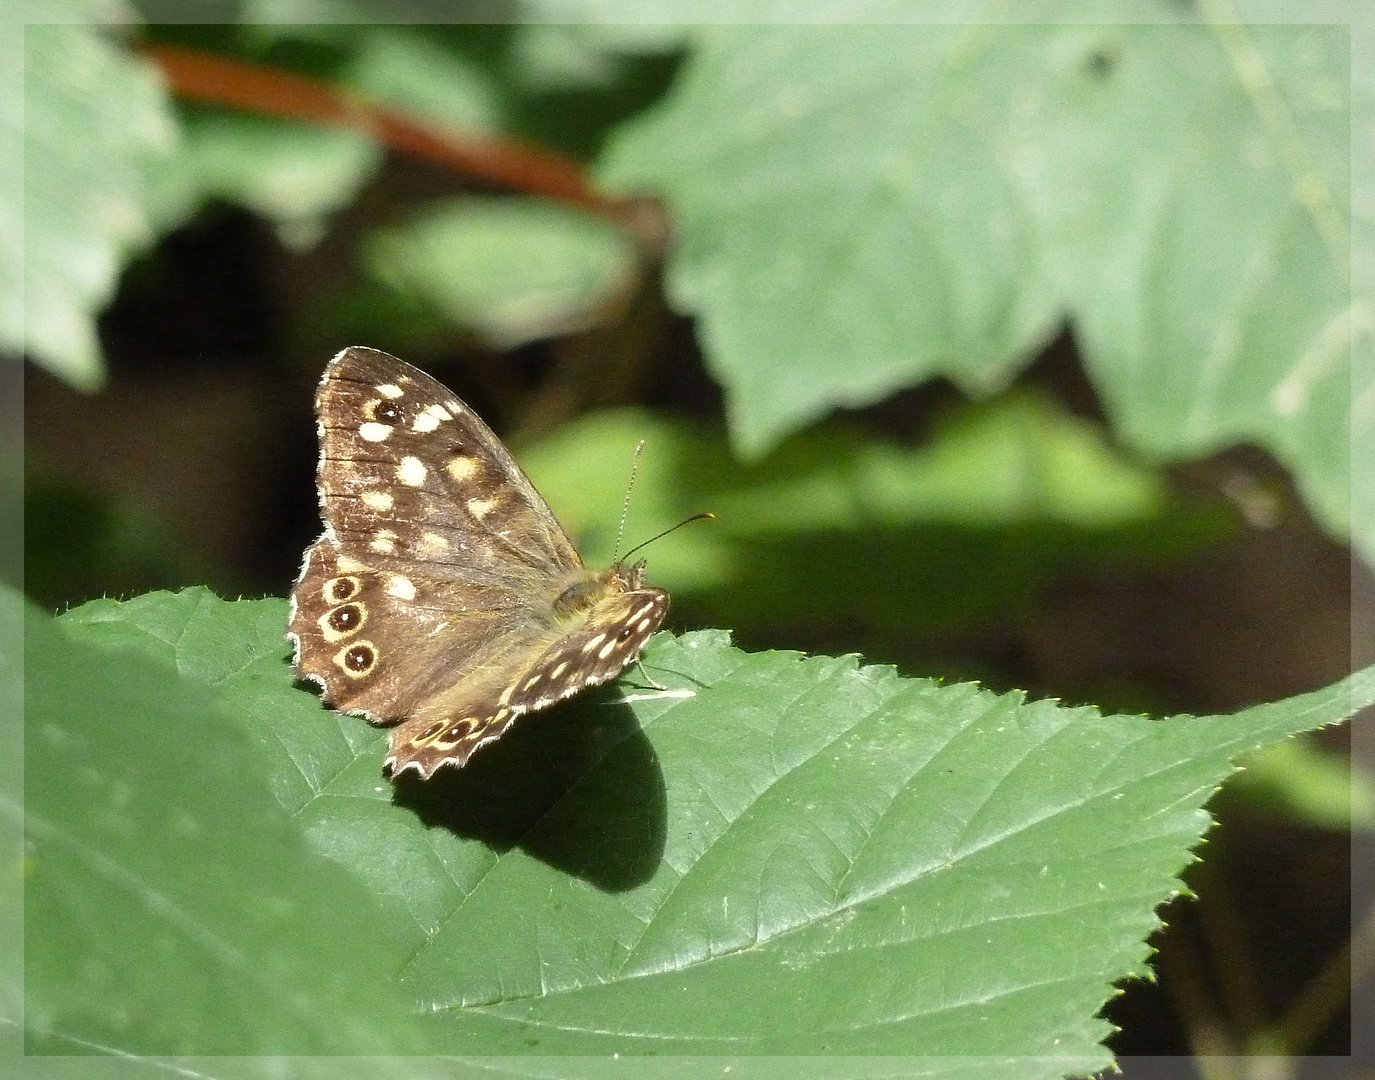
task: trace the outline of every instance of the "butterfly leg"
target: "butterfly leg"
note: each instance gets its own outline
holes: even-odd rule
[[[637,658],[636,662],[640,675],[649,686],[656,690],[665,691],[669,688],[659,683],[650,676],[644,667],[642,661]]]

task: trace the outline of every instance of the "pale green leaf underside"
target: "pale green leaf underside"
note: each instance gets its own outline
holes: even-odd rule
[[[19,227],[21,206],[0,206],[5,237],[22,237],[23,259],[6,257],[0,270],[0,346],[17,354],[23,351],[71,385],[93,390],[103,382],[103,363],[94,321],[113,291],[127,253],[152,241],[152,227],[140,168],[149,160],[170,150],[176,135],[169,100],[147,63],[123,50],[106,31],[75,21],[110,14],[117,5],[93,2],[50,12],[50,18],[75,20],[68,25],[31,25],[22,28],[24,70],[22,112],[0,118],[4,124],[23,122],[22,231]]]
[[[623,233],[584,213],[537,200],[466,196],[431,205],[404,224],[373,234],[366,248],[369,269],[375,276],[420,298],[455,323],[475,331],[496,347],[510,348],[538,338],[573,332],[595,321],[610,298],[625,290],[635,271],[635,252]]]
[[[273,223],[283,243],[305,249],[321,239],[329,215],[348,203],[381,163],[379,146],[363,134],[334,128],[239,113],[212,113],[191,115],[184,123],[179,151],[147,168],[151,200],[162,228],[171,228],[190,218],[210,200],[221,199],[250,208]]]
[[[1228,716],[1149,721],[906,678],[852,659],[735,651],[718,631],[658,637],[645,656],[646,669],[673,692],[646,689],[633,673],[616,688],[525,720],[464,770],[394,791],[378,774],[384,738],[361,721],[322,711],[313,695],[291,685],[279,636],[287,613],[283,601],[224,603],[195,590],[85,605],[60,620],[67,634],[88,645],[134,649],[213,693],[266,753],[265,768],[249,755],[316,847],[358,873],[386,910],[401,988],[427,1015],[432,1049],[446,1053],[1059,1055],[1081,1070],[1106,1064],[1106,1023],[1093,1017],[1119,978],[1143,972],[1154,907],[1179,888],[1175,877],[1209,821],[1201,807],[1241,752],[1344,717],[1375,696],[1375,671],[1303,697]]]
[[[1375,372],[1370,295],[1351,296],[1350,34],[1341,26],[1054,25],[1055,10],[1039,10],[1047,24],[720,26],[702,29],[682,76],[665,103],[614,141],[602,166],[605,179],[617,188],[651,188],[666,195],[676,228],[668,282],[677,306],[698,316],[709,365],[725,387],[736,446],[756,456],[789,432],[839,406],[865,405],[932,376],[946,376],[975,394],[1004,385],[1065,318],[1074,328],[1096,388],[1128,445],[1162,458],[1192,457],[1244,440],[1266,446],[1292,471],[1319,519],[1375,557],[1375,487],[1362,469],[1353,497],[1351,461],[1375,461]],[[1120,19],[1173,22],[1172,9],[1123,5]]]

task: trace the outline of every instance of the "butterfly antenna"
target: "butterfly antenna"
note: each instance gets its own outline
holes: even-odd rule
[[[708,519],[715,519],[715,515],[709,512],[700,512],[693,515],[630,549],[621,561],[623,562],[636,552],[651,543],[669,534],[687,524],[694,521]]]
[[[619,546],[622,540],[631,495],[640,459],[646,442],[642,439],[637,444],[632,456],[632,463],[614,549],[612,563],[614,564],[618,561],[615,555],[619,550]]]

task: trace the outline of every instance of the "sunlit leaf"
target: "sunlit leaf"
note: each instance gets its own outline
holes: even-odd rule
[[[1099,1045],[1109,1027],[1095,1016],[1115,981],[1144,971],[1155,906],[1181,889],[1176,877],[1210,821],[1202,805],[1244,752],[1346,716],[1375,698],[1375,669],[1309,695],[1227,716],[1148,720],[899,676],[849,659],[738,651],[714,630],[653,640],[644,667],[669,690],[647,688],[634,674],[567,707],[527,718],[462,770],[443,770],[433,781],[392,786],[378,774],[385,739],[362,721],[322,711],[313,693],[291,686],[278,635],[287,615],[283,601],[224,603],[196,590],[86,605],[61,619],[88,667],[96,656],[118,657],[140,686],[164,691],[173,670],[232,718],[225,740],[248,731],[280,800],[319,851],[355,870],[389,915],[386,937],[401,946],[388,971],[426,1016],[432,1049],[448,1053],[816,1053],[1008,1056],[1054,1055],[1061,1071],[1087,1072],[1110,1061]],[[70,755],[104,726],[130,736],[96,709],[86,721],[98,731],[65,725]],[[351,955],[364,941],[341,930],[335,945]],[[210,790],[222,782],[213,770],[199,777]],[[255,758],[234,753],[243,771]]]

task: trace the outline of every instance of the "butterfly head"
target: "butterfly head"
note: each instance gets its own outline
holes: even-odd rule
[[[644,585],[644,570],[646,566],[646,559],[640,559],[630,565],[620,562],[613,564],[605,574],[612,576],[618,587],[618,591],[632,591],[641,589]]]

